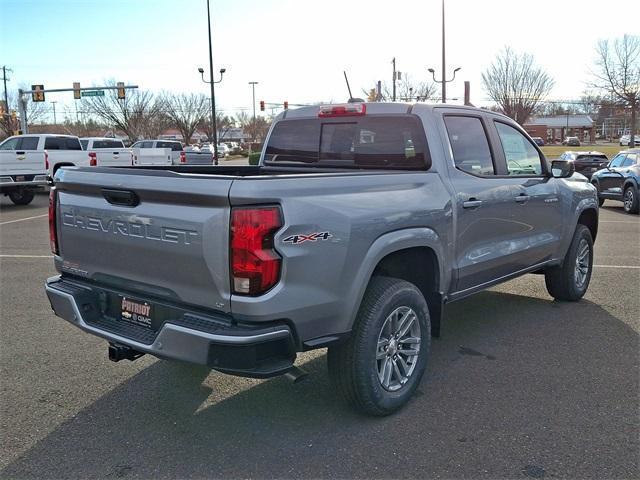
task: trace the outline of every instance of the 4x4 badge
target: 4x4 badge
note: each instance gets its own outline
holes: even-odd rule
[[[318,240],[326,240],[333,236],[328,232],[317,232],[319,233],[306,234],[292,235],[284,239],[283,241],[288,243],[297,244],[303,243],[307,241],[311,241],[314,242]]]

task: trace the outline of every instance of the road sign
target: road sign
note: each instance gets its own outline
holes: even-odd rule
[[[84,97],[104,96],[105,94],[104,90],[90,90],[88,91],[81,91],[81,96]]]

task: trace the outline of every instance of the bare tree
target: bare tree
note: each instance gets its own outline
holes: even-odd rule
[[[242,127],[244,132],[248,134],[251,139],[252,143],[263,140],[265,138],[271,123],[271,121],[259,116],[254,119],[254,118],[245,112],[241,112],[236,115],[235,119],[236,123]]]
[[[631,107],[631,119],[632,131],[634,135],[637,128],[637,111],[640,104],[640,36],[625,35],[621,38],[615,39],[612,43],[608,40],[600,40],[596,47],[596,70],[593,74],[594,80],[592,86],[606,92],[626,106]],[[636,143],[633,134],[630,141],[630,148]]]
[[[185,143],[190,143],[193,135],[198,127],[209,111],[209,98],[202,94],[175,94],[165,93],[163,98],[166,113],[175,127],[181,134]]]
[[[533,56],[526,53],[518,54],[506,46],[503,51],[498,54],[494,62],[482,75],[482,83],[490,98],[497,103],[503,113],[513,119],[520,124],[524,124],[531,115],[550,92],[554,84],[553,79],[541,68],[535,65]]]
[[[143,137],[155,137],[165,129],[170,123],[164,112],[164,103],[162,98],[157,97],[151,92],[134,89],[126,91],[125,99],[118,99],[116,90],[106,90],[104,96],[86,97],[82,100],[82,108],[92,113],[109,125],[122,131],[133,141]],[[105,81],[105,85],[115,86],[115,80]]]
[[[18,91],[12,91],[7,93],[8,101],[8,107],[6,112],[0,116],[0,130],[3,137],[11,136],[20,129],[20,124],[18,100]],[[31,125],[38,123],[44,119],[48,113],[48,108],[45,102],[33,102],[29,94],[26,108],[28,124]],[[21,86],[25,91],[29,87]]]
[[[426,101],[433,98],[437,90],[436,85],[432,82],[420,82],[416,83],[412,81],[410,75],[404,74],[402,79],[396,82],[396,99],[399,101]],[[393,101],[392,87],[385,82],[382,82],[381,89],[381,100],[377,99],[377,87],[362,90],[369,102],[382,101]]]

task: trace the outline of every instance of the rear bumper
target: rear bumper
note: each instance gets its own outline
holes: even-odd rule
[[[239,325],[226,317],[197,313],[177,307],[173,311],[175,316],[166,320],[156,333],[144,332],[145,328],[126,324],[115,319],[106,317],[101,313],[100,292],[105,291],[102,287],[96,288],[75,280],[70,280],[55,276],[46,280],[45,289],[54,313],[82,330],[105,339],[110,342],[125,345],[137,351],[167,359],[178,360],[205,365],[229,374],[260,378],[270,377],[285,373],[291,368],[296,357],[295,346],[292,333],[287,325],[281,324],[260,327],[252,325]]]
[[[0,176],[0,189],[11,189],[17,187],[45,187],[48,183],[47,178],[47,174],[43,173],[44,174],[30,175],[4,175]],[[17,182],[17,177],[21,177],[24,179]]]

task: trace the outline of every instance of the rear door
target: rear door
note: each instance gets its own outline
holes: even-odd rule
[[[232,179],[228,177],[178,175],[172,172],[156,172],[134,169],[97,169],[65,170],[58,174],[58,235],[61,260],[58,265],[62,272],[92,280],[131,294],[132,298],[167,300],[215,309],[221,311],[229,311],[229,268],[228,253],[229,231],[229,191]]]
[[[514,204],[512,187],[498,176],[495,154],[489,141],[486,118],[480,114],[461,113],[455,110],[445,111],[444,120],[452,157],[449,162],[450,177],[455,191],[455,227],[456,231],[455,252],[457,275],[457,291],[462,292],[509,274],[516,270],[513,260],[509,261],[512,248],[512,242],[520,230],[520,225],[511,215]]]

